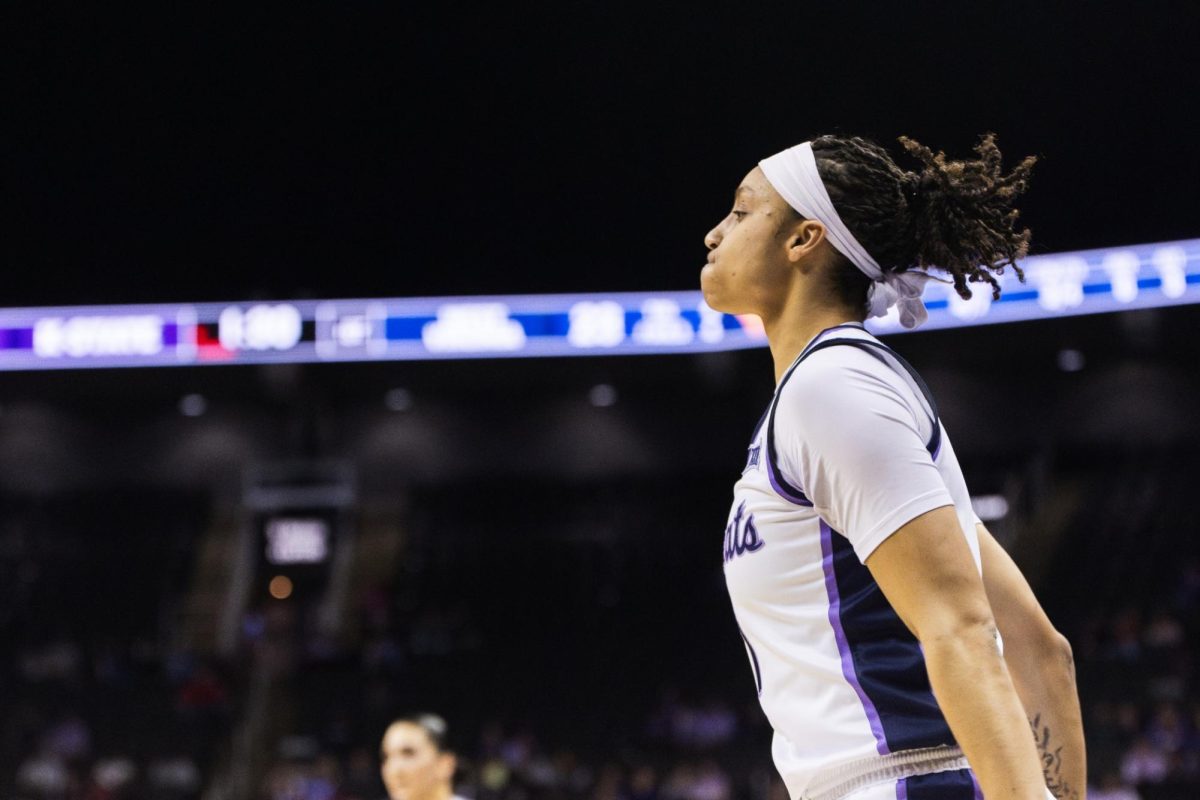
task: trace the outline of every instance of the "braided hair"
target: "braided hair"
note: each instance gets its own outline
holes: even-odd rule
[[[1036,157],[1028,156],[1005,176],[994,134],[984,135],[974,149],[977,159],[952,160],[905,136],[899,139],[906,152],[921,163],[917,171],[902,170],[882,147],[864,138],[826,135],[811,140],[818,171],[832,201],[844,223],[885,272],[902,272],[913,268],[938,270],[948,274],[958,295],[968,300],[972,294],[970,283],[988,283],[996,300],[1001,290],[996,277],[1010,265],[1022,282],[1025,276],[1015,261],[1028,253],[1031,231],[1014,229],[1019,212],[1012,204],[1026,189]],[[866,305],[870,279],[838,253],[841,263],[833,272],[834,292],[847,304],[860,309]]]

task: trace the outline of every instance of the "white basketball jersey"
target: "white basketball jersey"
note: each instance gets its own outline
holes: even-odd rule
[[[858,324],[850,323],[823,331],[808,346],[779,383],[773,400],[753,436],[744,473],[737,483],[724,541],[725,576],[736,619],[746,646],[762,707],[774,729],[773,758],[792,798],[802,797],[813,774],[871,755],[956,744],[931,691],[920,645],[894,612],[863,563],[880,543],[911,519],[933,509],[953,504],[978,567],[978,541],[967,487],[928,390],[910,367]]]

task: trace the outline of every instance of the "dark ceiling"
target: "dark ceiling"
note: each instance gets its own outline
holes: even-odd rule
[[[903,133],[952,152],[966,152],[981,131],[995,130],[1009,158],[1035,152],[1043,159],[1024,209],[1040,252],[1200,236],[1197,199],[1200,5],[1169,2],[1138,7],[1040,3],[694,4],[583,2],[548,4],[372,3],[243,5],[226,13],[205,5],[128,9],[21,2],[7,7],[4,175],[13,207],[4,217],[4,305],[138,301],[691,288],[697,281],[704,232],[724,213],[734,185],[758,158],[820,132],[857,133],[890,143]]]

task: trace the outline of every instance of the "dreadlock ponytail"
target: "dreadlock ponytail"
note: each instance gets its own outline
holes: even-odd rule
[[[885,272],[902,272],[913,268],[948,273],[956,292],[965,299],[971,297],[970,283],[988,283],[995,299],[1000,293],[997,277],[1010,265],[1021,280],[1025,279],[1016,261],[1028,252],[1030,231],[1015,229],[1018,212],[1013,203],[1026,190],[1035,158],[1026,157],[1007,175],[1003,173],[1000,153],[993,134],[986,134],[975,147],[976,159],[952,160],[905,136],[899,142],[921,165],[915,172],[901,169],[881,146],[859,137],[820,136],[811,141],[820,176],[841,219]],[[870,280],[847,261],[833,274],[834,290],[848,304],[864,308]]]

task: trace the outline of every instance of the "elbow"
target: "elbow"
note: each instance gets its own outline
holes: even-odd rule
[[[1005,636],[1005,657],[1010,663],[1025,664],[1023,668],[1040,673],[1044,679],[1053,679],[1057,677],[1069,677],[1073,682],[1075,673],[1074,657],[1072,647],[1066,637],[1052,627],[1047,625],[1024,640],[1019,639],[1010,643],[1009,638]]]
[[[1055,629],[1049,639],[1046,647],[1045,660],[1052,665],[1057,665],[1059,669],[1066,671],[1073,679],[1075,670],[1075,665],[1072,646],[1066,637]]]
[[[924,648],[936,648],[947,645],[966,643],[987,643],[994,647],[996,654],[1000,654],[998,629],[992,614],[981,612],[957,615],[951,618],[943,620],[937,626],[926,626],[919,638]]]

